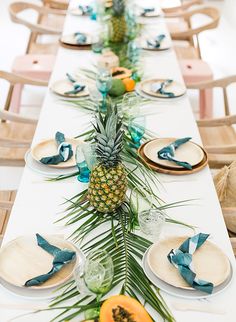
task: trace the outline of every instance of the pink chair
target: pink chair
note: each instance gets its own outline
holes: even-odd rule
[[[55,55],[24,55],[16,57],[13,63],[12,70],[13,73],[26,77],[36,80],[45,81],[49,81],[53,68],[55,61]],[[16,113],[18,113],[20,109],[22,92],[24,86],[20,84],[16,84],[14,87],[11,101],[10,110],[12,110]]]
[[[201,82],[213,80],[213,74],[211,69],[207,63],[199,59],[180,59],[179,62],[183,77],[187,88],[190,85]],[[199,99],[200,117],[201,119],[206,118],[212,118],[213,114],[213,93],[212,89],[201,89],[199,93]]]

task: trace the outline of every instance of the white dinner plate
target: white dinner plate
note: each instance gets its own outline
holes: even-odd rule
[[[74,94],[65,94],[68,92],[73,90],[75,85],[68,80],[66,79],[63,80],[59,80],[55,82],[51,85],[51,90],[56,94],[64,97],[73,98],[79,98],[89,96],[88,85],[84,80],[79,80],[78,79],[77,84],[83,85],[86,87],[81,92]]]
[[[174,94],[174,96],[172,97],[168,97],[167,95],[159,93],[160,92],[156,92],[151,88],[155,85],[160,85],[161,83],[166,81],[168,79],[160,79],[152,78],[154,79],[149,79],[145,80],[140,83],[140,87],[141,91],[145,93],[146,95],[161,98],[168,100],[168,99],[172,100],[174,98],[183,96],[186,92],[186,86],[178,82],[174,81],[166,86],[165,89],[166,92],[170,92]]]
[[[62,175],[71,175],[77,172],[77,166],[64,169],[53,168],[36,161],[32,157],[31,152],[32,151],[28,150],[25,155],[25,158],[26,166],[33,171],[41,175],[48,177],[56,177]]]
[[[144,272],[150,281],[161,290],[171,295],[179,298],[190,299],[202,299],[211,297],[219,294],[223,292],[231,283],[233,275],[233,270],[231,262],[230,264],[230,273],[228,277],[223,283],[216,287],[214,287],[212,294],[207,294],[198,290],[184,289],[178,288],[166,283],[157,277],[152,271],[149,267],[147,259],[147,257],[149,249],[148,248],[143,257],[142,264]]]
[[[156,37],[152,36],[154,37],[149,36],[151,37],[143,37],[143,39],[141,41],[141,45],[144,50],[155,51],[164,51],[170,49],[171,46],[170,41],[166,36],[162,41],[161,40],[160,47],[158,48],[152,47],[147,44],[148,39],[150,41],[154,39]]]

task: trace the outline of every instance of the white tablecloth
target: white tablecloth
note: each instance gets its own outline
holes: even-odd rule
[[[61,204],[65,198],[70,197],[79,192],[84,186],[75,177],[64,181],[54,182],[45,182],[42,177],[26,167],[24,172],[15,203],[4,239],[3,245],[12,239],[25,234],[33,234],[37,232],[44,234],[48,233],[68,235],[72,228],[66,228],[61,224],[55,224],[54,220],[58,219],[65,206]],[[164,187],[158,187],[160,196],[168,202],[192,199],[196,199],[187,206],[172,209],[169,213],[172,217],[199,227],[199,231],[211,233],[211,240],[221,247],[234,265],[234,257],[209,169],[206,168],[196,174],[184,176],[178,176],[158,175]],[[169,136],[176,137],[192,136],[194,142],[201,143],[198,131],[187,95],[170,103],[154,102],[148,106],[142,108],[142,113],[146,114],[146,124],[149,129],[154,131],[161,137]],[[64,104],[48,89],[42,109],[36,133],[33,141],[33,145],[44,139],[53,137],[57,130],[64,132],[67,137],[74,136],[82,132],[92,117],[81,110]],[[178,322],[236,322],[236,308],[235,304],[236,292],[236,282],[234,277],[231,284],[222,294],[201,301],[210,303],[216,307],[224,305],[226,311],[226,315],[218,315],[196,312],[182,312],[173,310],[170,304],[178,299],[168,295],[162,291],[163,296],[169,304],[175,317]],[[174,51],[172,49],[167,51],[147,54],[143,55],[144,77],[150,77],[171,78],[181,82],[183,81]],[[79,67],[88,67],[96,61],[96,55],[89,51],[79,51],[60,48],[57,57],[56,63],[50,83],[64,78],[66,72],[74,73]],[[21,310],[14,310],[7,304],[16,305],[35,305],[35,303],[46,305],[48,300],[25,299],[9,292],[0,284],[0,322],[6,322],[16,316],[25,312]],[[93,31],[97,30],[97,23],[87,18],[68,15],[65,23],[64,34],[79,31]],[[18,322],[44,322],[49,321],[51,317],[55,316],[55,312],[49,311],[43,313],[21,317]],[[166,225],[163,237],[175,234],[191,234],[192,232],[183,227],[174,225]],[[157,33],[167,32],[163,18],[158,18],[151,27],[155,29]],[[70,4],[72,8],[78,1],[72,0]]]

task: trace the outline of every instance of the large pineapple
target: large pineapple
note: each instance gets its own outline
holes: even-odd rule
[[[121,161],[120,155],[123,145],[123,131],[121,128],[122,124],[118,117],[117,108],[112,109],[114,110],[109,110],[104,118],[100,113],[96,120],[96,125],[94,125],[96,133],[96,154],[99,164],[92,170],[88,191],[88,198],[92,206],[99,211],[103,213],[107,213],[112,212],[121,205],[124,200],[127,187],[127,176],[126,171]]]
[[[127,31],[127,27],[125,15],[125,0],[113,0],[112,9],[112,16],[111,20],[112,28],[112,34],[111,41],[116,43],[123,42]]]

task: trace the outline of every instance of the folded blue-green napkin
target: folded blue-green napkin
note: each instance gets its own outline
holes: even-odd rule
[[[74,34],[77,44],[85,44],[87,40],[87,36],[83,33],[79,32],[75,32]]]
[[[76,84],[77,80],[71,75],[68,73],[66,73],[66,75],[68,79],[73,85],[73,90],[71,90],[63,93],[67,95],[73,94],[76,94],[84,90],[86,86],[84,85]]]
[[[194,270],[192,260],[192,256],[197,249],[201,247],[209,236],[209,234],[200,233],[188,239],[177,249],[172,249],[167,257],[171,264],[173,264],[178,270],[180,274],[188,284],[194,288],[206,293],[211,294],[213,290],[214,285],[210,282],[198,279]],[[214,274],[214,272],[211,273]]]
[[[65,162],[69,160],[73,155],[73,152],[71,144],[65,142],[65,138],[63,133],[59,132],[57,132],[55,136],[55,139],[58,146],[58,154],[53,156],[44,157],[40,159],[40,162],[44,164],[55,164],[55,165],[61,162]]]
[[[147,40],[147,43],[149,47],[156,48],[160,48],[161,44],[161,43],[165,38],[166,36],[163,34],[158,35],[154,40]]]
[[[52,264],[53,265],[51,270],[47,273],[37,276],[25,282],[24,286],[36,286],[41,284],[45,282],[49,279],[56,273],[65,265],[69,263],[76,258],[76,254],[74,251],[66,250],[62,250],[59,248],[47,242],[43,237],[38,234],[36,234],[37,241],[38,245],[39,246],[49,253],[54,257]]]
[[[149,7],[151,8],[143,8],[142,11],[141,15],[144,16],[146,16],[147,13],[154,12],[155,10],[155,8],[153,7]]]
[[[87,5],[80,5],[78,6],[82,13],[82,15],[88,15],[92,13],[93,9],[91,6]]]
[[[177,139],[177,140],[173,142],[169,145],[163,148],[159,151],[157,153],[159,159],[167,160],[175,163],[180,166],[190,170],[192,169],[192,165],[187,162],[177,160],[174,158],[175,152],[176,149],[183,144],[187,142],[191,139],[191,137],[187,137],[185,138]]]
[[[153,83],[151,86],[152,91],[156,93],[159,93],[166,96],[171,98],[175,97],[174,93],[165,91],[166,86],[170,85],[173,81],[172,79],[168,79],[163,82],[159,83]]]

